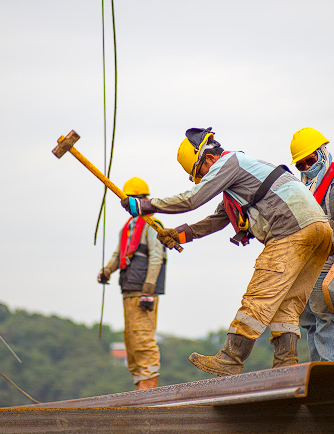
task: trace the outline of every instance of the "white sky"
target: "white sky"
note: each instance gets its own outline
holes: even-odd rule
[[[166,197],[191,188],[188,176],[176,160],[177,150],[187,128],[212,126],[225,150],[239,150],[276,164],[291,163],[289,145],[294,132],[304,126],[319,129],[330,140],[334,133],[333,116],[333,22],[334,4],[332,0],[229,1],[221,0],[171,0],[164,2],[153,0],[115,0],[118,65],[118,106],[115,150],[110,180],[121,188],[127,179],[136,175],[148,181],[152,197]],[[20,308],[49,315],[54,314],[90,325],[100,320],[102,288],[95,280],[102,263],[102,225],[99,233],[98,246],[93,245],[94,232],[104,186],[68,153],[59,161],[51,152],[59,137],[74,129],[82,136],[75,147],[103,171],[103,100],[101,3],[91,0],[18,0],[0,3],[0,61],[1,177],[1,301],[13,309]],[[252,273],[254,261],[263,248],[255,239],[248,247],[237,247],[228,242],[233,230],[229,229],[186,245],[183,253],[169,252],[166,295],[160,298],[158,332],[196,338],[229,325],[235,314]],[[106,30],[108,129],[108,159],[112,132],[114,75],[110,3],[106,3]],[[107,203],[106,262],[116,246],[118,233],[128,216],[110,191]],[[106,291],[104,322],[117,331],[123,328],[122,302],[116,273]],[[195,222],[214,212],[219,196],[198,210],[182,215],[157,215],[167,227]]]

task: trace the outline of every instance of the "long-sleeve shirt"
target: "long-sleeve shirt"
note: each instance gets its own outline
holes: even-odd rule
[[[202,178],[201,182],[188,191],[164,199],[154,198],[143,205],[144,213],[183,213],[196,209],[218,195],[225,191],[241,205],[249,203],[256,192],[265,179],[276,167],[270,163],[248,156],[242,152],[231,152],[224,155],[211,166],[209,172]],[[261,242],[266,244],[270,241],[281,239],[296,232],[314,222],[327,222],[328,219],[307,188],[291,173],[286,172],[275,181],[263,199],[248,209],[249,225],[251,233]],[[187,232],[187,241],[204,236],[224,228],[230,222],[222,201],[218,206],[214,214],[199,222],[189,226],[185,224],[183,229]]]

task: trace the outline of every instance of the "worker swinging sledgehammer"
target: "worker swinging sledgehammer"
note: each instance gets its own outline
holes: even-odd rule
[[[215,139],[211,128],[192,128],[186,131],[186,136],[178,150],[178,161],[196,184],[190,191],[163,199],[155,198],[146,201],[136,198],[125,198],[121,204],[133,215],[143,215],[155,213],[183,213],[197,208],[223,192],[223,197],[214,214],[193,225],[184,224],[174,229],[164,229],[157,238],[169,248],[173,248],[175,242],[186,243],[221,230],[231,222],[237,232],[232,242],[247,244],[250,238],[255,237],[266,246],[256,261],[254,274],[242,299],[242,304],[230,326],[224,346],[215,356],[204,356],[194,352],[188,359],[201,370],[220,376],[240,374],[257,338],[269,327],[274,351],[273,367],[282,367],[298,363],[297,341],[300,337],[298,321],[329,253],[332,243],[332,230],[323,211],[307,188],[283,166],[278,166],[247,156],[243,152],[225,151]]]
[[[52,151],[55,156],[60,159],[65,153],[69,151],[76,158],[90,171],[99,179],[114,193],[122,200],[128,196],[114,184],[101,172],[91,163],[78,151],[74,148],[74,144],[81,138],[73,129],[66,137],[62,136],[57,140],[58,144]],[[151,227],[159,233],[163,230],[157,223],[148,216],[144,215],[143,218]],[[180,252],[184,249],[178,244],[180,243],[175,243],[175,249]]]

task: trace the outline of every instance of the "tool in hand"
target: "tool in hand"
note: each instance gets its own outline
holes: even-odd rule
[[[66,137],[62,136],[57,140],[58,144],[51,152],[59,159],[68,151],[75,157],[91,172],[101,181],[114,193],[122,200],[129,196],[125,194],[115,185],[101,172],[91,163],[77,150],[74,148],[74,144],[80,139],[80,137],[73,129]],[[143,215],[142,218],[155,230],[159,233],[163,230],[153,219],[146,215]],[[176,251],[182,252],[183,249],[178,242],[175,246]]]

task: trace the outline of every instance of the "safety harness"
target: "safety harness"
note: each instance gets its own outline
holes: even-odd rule
[[[145,225],[145,220],[139,215],[131,234],[130,231],[130,222],[132,221],[133,217],[130,218],[125,225],[122,231],[121,239],[120,244],[120,263],[119,268],[122,270],[126,269],[130,264],[133,256],[135,252],[139,252],[143,255],[148,256],[148,249],[146,245],[140,244],[141,235]],[[164,228],[163,224],[157,219],[152,217],[152,218],[160,227]],[[163,262],[166,262],[165,258]]]
[[[223,193],[223,203],[231,223],[237,234],[229,240],[238,246],[240,241],[243,246],[249,244],[249,239],[254,238],[254,236],[249,229],[249,220],[247,214],[248,210],[263,198],[267,193],[273,184],[281,175],[287,171],[291,173],[287,166],[281,165],[275,168],[266,178],[255,193],[251,201],[248,203],[242,206],[226,192]],[[223,155],[227,153],[228,152],[224,152]]]
[[[320,184],[314,193],[314,197],[318,203],[320,205],[325,195],[330,184],[334,177],[334,163],[332,163],[329,167],[327,171]]]
[[[128,241],[130,234],[130,228],[129,230],[130,223],[133,218],[132,217],[128,220],[123,229],[121,237],[120,246],[120,263],[119,268],[122,270],[126,268],[130,264],[132,256],[137,249],[139,245],[140,239],[146,222],[141,216],[138,217],[131,235],[130,241]]]

